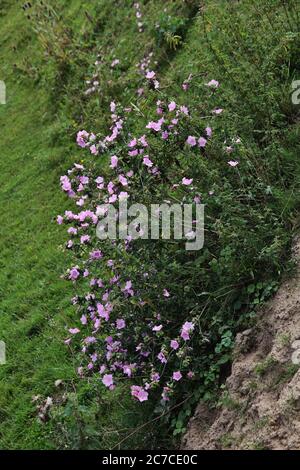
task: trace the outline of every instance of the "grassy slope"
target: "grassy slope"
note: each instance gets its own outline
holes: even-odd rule
[[[24,84],[15,82],[13,75],[13,63],[27,50],[19,47],[15,53],[12,48],[22,37],[24,18],[19,5],[10,8],[9,16],[0,18],[2,51],[1,58],[1,78],[7,83],[8,103],[0,108],[1,138],[0,148],[2,164],[0,179],[0,196],[2,211],[1,223],[0,320],[1,336],[7,343],[7,366],[0,368],[0,439],[2,448],[48,448],[49,442],[44,440],[43,431],[34,418],[31,398],[33,394],[43,393],[51,388],[57,377],[72,377],[72,370],[62,341],[64,322],[64,313],[68,305],[68,286],[59,278],[64,266],[58,255],[57,247],[62,242],[58,230],[51,220],[62,204],[61,194],[56,190],[60,167],[64,162],[57,159],[55,169],[51,163],[54,156],[66,157],[62,149],[51,145],[50,134],[52,123],[47,110],[47,95],[28,81]]]
[[[58,188],[58,178],[69,166],[70,161],[78,158],[67,134],[57,143],[53,136],[61,123],[49,108],[49,90],[46,84],[38,86],[28,79],[16,80],[12,65],[28,57],[35,59],[37,42],[29,36],[29,30],[20,7],[13,2],[5,2],[12,5],[0,20],[1,55],[0,60],[0,79],[7,81],[8,103],[0,108],[1,139],[0,146],[2,162],[0,177],[0,198],[2,205],[1,237],[0,304],[0,337],[7,341],[8,365],[0,368],[0,447],[5,448],[43,448],[54,447],[51,424],[42,427],[36,420],[31,397],[38,394],[45,396],[53,393],[55,379],[62,378],[73,385],[74,369],[62,340],[68,317],[72,312],[69,306],[70,289],[59,277],[66,266],[65,256],[60,256],[57,248],[63,241],[61,232],[50,220],[67,205]],[[247,99],[242,100],[234,82],[209,50],[203,46],[205,40],[202,22],[198,20],[190,25],[185,45],[169,58],[162,57],[160,61],[160,76],[165,86],[169,86],[191,73],[205,73],[208,77],[222,80],[224,90],[224,104],[234,107],[231,114],[232,128],[239,121],[250,143],[254,140],[254,133],[261,127],[260,123],[248,120],[249,113],[259,118],[264,115],[255,108],[261,107],[256,98],[254,84],[247,81],[246,65],[231,72],[240,75],[240,81],[248,92]],[[65,13],[75,27],[80,27],[84,9],[97,10],[102,22],[95,39],[96,45],[110,49],[112,57],[120,57],[128,67],[129,76],[143,52],[151,49],[151,35],[143,35],[137,39],[136,26],[131,5],[116,9],[113,16],[107,2],[73,2],[63,2],[66,9]],[[102,397],[100,416],[93,423],[101,435],[105,426],[110,433],[117,421],[119,427],[134,427],[136,420],[126,403],[120,408],[117,395],[111,400]],[[283,211],[298,204],[298,177],[296,173],[291,180],[291,185],[277,201]],[[286,143],[288,168],[295,170],[299,132],[299,128],[289,132],[290,142]],[[212,5],[210,13],[217,23],[211,34],[218,37],[223,20],[223,2],[208,2]],[[160,13],[154,0],[145,5],[146,17],[153,25]],[[272,100],[279,87],[275,83],[263,98]],[[84,386],[80,386],[79,394],[84,404],[90,403]],[[82,85],[75,76],[69,84],[71,89]],[[241,6],[242,18],[249,21],[246,1],[245,9]],[[200,88],[189,99],[202,100]],[[97,447],[100,436],[93,432],[95,437],[90,446]],[[80,436],[75,439],[77,447],[84,447]],[[94,102],[89,109],[96,115],[98,111]],[[73,125],[64,114],[64,126]],[[265,42],[266,55],[273,45]],[[256,18],[251,18],[252,25],[259,29]],[[261,151],[253,141],[254,154]],[[168,2],[173,9],[181,2]],[[219,50],[223,50],[222,39],[219,39]],[[97,125],[97,118],[93,117],[92,124]],[[92,400],[93,405],[96,410],[99,404]],[[87,413],[87,420],[93,419]],[[269,156],[274,151],[270,147]],[[103,119],[99,116],[100,126]]]

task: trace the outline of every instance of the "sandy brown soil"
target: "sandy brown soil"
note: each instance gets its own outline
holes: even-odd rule
[[[221,405],[212,411],[205,404],[200,403],[191,421],[186,435],[183,440],[182,448],[187,450],[214,449],[271,449],[300,450],[300,370],[298,364],[300,360],[300,236],[295,242],[293,255],[297,264],[297,275],[292,279],[284,282],[274,298],[265,305],[260,314],[257,326],[242,333],[237,336],[232,372],[226,383],[226,390],[220,401]]]

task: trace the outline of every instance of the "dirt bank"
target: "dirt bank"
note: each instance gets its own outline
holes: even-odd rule
[[[262,310],[256,327],[245,331],[237,336],[232,372],[226,383],[226,387],[219,406],[211,411],[205,404],[200,403],[190,424],[182,445],[183,449],[234,449],[238,450],[243,449],[300,449],[300,372],[298,364],[300,360],[300,236],[294,243],[293,255],[297,264],[297,273],[295,277],[283,283],[276,295]]]

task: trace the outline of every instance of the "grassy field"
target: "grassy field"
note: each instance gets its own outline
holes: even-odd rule
[[[51,223],[62,202],[61,194],[55,190],[63,161],[69,157],[65,150],[51,141],[53,118],[48,111],[48,98],[46,89],[37,88],[33,82],[18,80],[14,71],[14,64],[34,47],[27,38],[27,47],[20,46],[24,29],[24,16],[19,5],[5,8],[5,15],[0,17],[1,40],[3,51],[1,59],[1,75],[7,86],[7,105],[0,108],[0,116],[2,133],[1,152],[3,167],[1,174],[1,202],[3,210],[1,229],[1,281],[0,308],[1,336],[7,344],[7,365],[0,370],[1,394],[0,402],[1,424],[1,448],[49,448],[51,444],[44,434],[44,430],[35,419],[31,396],[53,389],[54,382],[59,375],[70,379],[74,373],[62,341],[59,325],[64,328],[65,319],[69,306],[67,285],[60,278],[63,267],[62,261],[58,256],[58,246],[62,241],[55,224]]]
[[[226,252],[216,248],[213,257],[219,261],[208,266],[212,273],[205,287],[215,293],[210,299],[214,314],[209,312],[205,324],[214,346],[218,347],[216,373],[210,368],[200,380],[203,391],[214,395],[212,383],[219,383],[221,364],[229,361],[232,339],[236,331],[253,321],[256,309],[274,291],[286,267],[286,259],[292,237],[299,224],[299,152],[300,146],[299,107],[292,105],[290,97],[291,82],[300,75],[299,5],[287,17],[281,1],[207,2],[203,11],[192,1],[142,2],[145,33],[139,35],[132,3],[118,1],[113,12],[108,1],[84,2],[74,0],[58,2],[62,10],[57,30],[42,17],[27,19],[22,8],[22,2],[0,1],[0,79],[5,81],[7,89],[7,104],[0,107],[1,142],[0,196],[2,211],[0,230],[0,336],[7,344],[7,365],[0,367],[0,448],[5,449],[107,448],[115,446],[140,448],[175,446],[169,421],[160,419],[121,441],[153,417],[151,404],[141,407],[124,398],[122,389],[111,394],[99,389],[97,380],[79,381],[76,372],[78,365],[77,354],[64,345],[67,327],[73,323],[74,311],[70,303],[74,290],[61,276],[69,265],[62,250],[66,238],[55,222],[56,215],[71,207],[59,189],[59,177],[83,155],[75,146],[75,133],[83,127],[101,129],[107,124],[109,103],[116,95],[123,104],[132,102],[136,95],[136,63],[153,49],[163,89],[171,96],[184,98],[188,106],[198,105],[200,110],[208,92],[202,83],[215,78],[222,83],[221,92],[212,103],[225,109],[225,117],[216,129],[221,143],[231,135],[240,136],[244,144],[240,157],[246,161],[237,180],[218,162],[202,170],[205,189],[213,188],[218,198],[210,216],[218,219],[215,229]],[[86,98],[84,81],[93,74],[95,59],[100,52],[109,62],[120,57],[122,66],[115,72],[108,66],[101,76],[101,94]],[[51,418],[42,424],[38,419],[33,396],[54,397],[56,405]],[[190,73],[197,77],[188,98],[178,86]],[[36,25],[46,27],[46,35],[56,47],[46,56],[43,35],[33,30]],[[61,33],[67,26],[72,30],[72,41],[65,46]],[[154,25],[165,22],[171,33],[169,40]],[[197,265],[193,265],[192,289],[198,290]],[[155,99],[151,96],[140,105],[144,114]],[[235,288],[224,298],[221,290],[233,284]],[[170,26],[164,14],[165,7],[174,19]],[[57,379],[64,380],[62,390],[54,385]],[[176,46],[177,31],[182,42]],[[48,1],[54,8],[57,2]],[[65,403],[63,393],[69,397]]]

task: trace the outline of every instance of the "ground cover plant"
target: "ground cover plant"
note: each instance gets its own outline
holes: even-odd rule
[[[231,2],[217,1],[116,2],[113,15],[110,2],[53,2],[3,3],[0,21],[5,53],[1,70],[11,88],[11,103],[0,109],[4,132],[3,157],[9,162],[2,175],[1,199],[8,204],[4,211],[0,325],[12,359],[1,371],[1,436],[3,448],[111,448],[176,446],[200,397],[214,406],[230,366],[235,333],[255,322],[256,309],[277,290],[278,283],[287,267],[286,259],[297,220],[299,200],[299,144],[298,107],[291,102],[291,84],[299,72],[299,7],[296,2],[276,0]],[[125,200],[149,205],[154,203],[205,204],[205,242],[202,251],[186,252],[185,241],[151,240],[100,241],[96,236],[96,226],[101,214],[100,204]],[[24,379],[24,367],[35,366]],[[194,226],[186,236],[192,239]],[[28,232],[24,236],[24,216]]]

